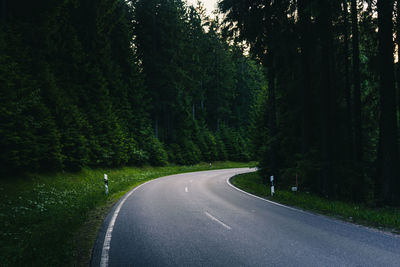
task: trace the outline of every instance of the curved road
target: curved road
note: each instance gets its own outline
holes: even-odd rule
[[[237,169],[217,170],[173,175],[151,181],[133,190],[116,205],[106,219],[99,234],[93,251],[92,266],[400,266],[400,237],[287,207],[260,199],[239,191],[228,183],[228,179],[236,174],[252,171],[251,169]]]

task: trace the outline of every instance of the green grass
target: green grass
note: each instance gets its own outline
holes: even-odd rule
[[[24,178],[16,177],[8,177],[1,183],[0,190],[0,235],[0,266],[72,266],[87,266],[90,259],[90,253],[94,243],[97,232],[104,218],[114,203],[123,195],[132,188],[146,181],[159,177],[177,173],[197,171],[210,169],[209,164],[204,163],[190,166],[146,167],[140,168],[128,167],[117,169],[85,169],[77,173],[58,173],[42,175],[32,174]],[[211,169],[243,167],[254,166],[253,163],[215,162]],[[104,192],[103,173],[108,173],[110,194],[106,196]]]
[[[393,208],[389,207],[381,208],[372,208],[358,204],[339,201],[332,201],[304,192],[296,192],[276,190],[276,192],[272,198],[270,195],[270,186],[266,186],[259,174],[255,172],[238,175],[231,179],[231,183],[239,188],[255,195],[263,197],[280,203],[323,214],[344,220],[364,225],[378,228],[395,233],[400,233],[400,208]]]

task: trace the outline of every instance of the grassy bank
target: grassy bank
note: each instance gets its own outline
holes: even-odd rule
[[[77,173],[58,173],[42,175],[29,175],[25,178],[15,177],[9,177],[2,182],[0,188],[0,205],[1,237],[0,266],[69,266],[74,265],[87,266],[90,256],[90,251],[101,223],[111,207],[122,195],[132,188],[146,181],[159,177],[177,173],[197,171],[210,169],[209,164],[204,163],[191,166],[146,167],[140,168],[129,167],[118,169],[86,169]],[[242,167],[248,167],[250,163],[216,162],[211,169]],[[104,192],[103,173],[108,173],[110,194],[106,196]]]
[[[311,211],[331,216],[344,220],[364,225],[378,228],[400,234],[400,208],[371,208],[359,204],[337,201],[332,201],[304,192],[294,192],[277,190],[273,197],[270,196],[270,187],[265,185],[262,179],[258,173],[249,173],[245,174],[239,175],[231,179],[231,183],[239,188],[255,195],[267,198],[273,201]]]

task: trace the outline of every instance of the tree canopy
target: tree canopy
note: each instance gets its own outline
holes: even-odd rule
[[[1,109],[0,115],[1,149],[0,163],[2,175],[13,172],[39,172],[53,170],[78,170],[85,166],[96,167],[151,164],[162,165],[167,163],[192,164],[200,161],[231,160],[249,160],[248,138],[249,116],[253,99],[265,83],[262,67],[240,52],[240,48],[234,44],[229,44],[221,34],[220,22],[206,17],[201,4],[195,7],[187,6],[182,0],[155,0],[43,1],[34,4],[30,1],[1,1],[0,59]]]

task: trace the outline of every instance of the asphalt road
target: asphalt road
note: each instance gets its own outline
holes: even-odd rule
[[[276,204],[254,197],[239,191],[227,183],[228,178],[236,174],[251,171],[250,169],[227,169],[174,175],[154,180],[139,187],[115,206],[106,219],[99,234],[93,251],[92,266],[400,266],[400,237],[390,234]]]

